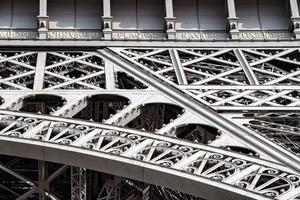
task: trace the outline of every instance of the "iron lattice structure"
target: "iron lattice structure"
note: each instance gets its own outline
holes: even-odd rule
[[[299,50],[295,48],[283,49],[239,49],[221,48],[217,49],[175,48],[104,48],[96,51],[71,51],[67,52],[49,51],[24,52],[2,51],[0,58],[0,89],[1,98],[0,123],[1,177],[0,188],[2,199],[62,199],[67,192],[70,199],[150,199],[212,199],[296,199],[300,192],[299,158],[300,132],[299,118],[300,90]],[[34,159],[23,164],[19,157]]]

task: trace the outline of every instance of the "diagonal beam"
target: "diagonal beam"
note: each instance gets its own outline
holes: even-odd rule
[[[1,188],[13,194],[18,197],[20,196],[22,196],[9,188],[1,184],[0,183],[0,188]]]
[[[282,56],[286,55],[295,51],[295,49],[290,49],[286,50],[277,54],[270,56],[269,54],[268,57],[265,58],[257,61],[250,64],[251,67],[257,65],[270,61],[274,59],[280,58]]]
[[[183,49],[180,49],[182,52],[196,56],[197,56],[201,57],[190,61],[188,61],[182,64],[183,66],[184,67],[190,65],[206,60],[212,60],[217,61],[223,63],[229,64],[234,66],[238,66],[238,64],[231,62],[227,62],[227,61],[216,58],[215,58],[216,56],[224,54],[232,50],[230,49],[223,49],[211,54],[207,55],[200,54],[198,53]]]
[[[241,49],[235,49],[234,52],[246,75],[246,76],[248,79],[251,85],[259,85],[259,82],[253,71],[250,66]]]
[[[216,128],[226,133],[235,137],[240,141],[247,144],[251,147],[258,151],[263,152],[272,158],[292,168],[297,171],[300,171],[300,158],[286,150],[269,140],[261,136],[255,135],[249,132],[227,119],[221,116],[205,106],[198,102],[197,100],[193,99],[177,87],[173,85],[167,84],[163,81],[149,74],[145,74],[143,70],[123,60],[118,57],[110,51],[106,49],[101,49],[103,50],[98,50],[99,56],[105,59],[107,59],[114,64],[120,67],[125,71],[154,87],[159,90],[166,95],[171,98],[180,105],[188,108],[196,113],[196,114],[206,118],[211,124],[215,124]]]
[[[75,81],[71,78],[69,78],[65,76],[58,74],[47,71],[46,70],[45,74],[65,80],[66,83],[67,81],[69,85],[70,84],[74,82]],[[93,89],[100,89],[102,88],[86,83],[82,81],[87,77],[82,77],[77,79],[80,79],[76,81],[76,85],[77,84]],[[63,83],[61,84],[57,85],[59,86],[65,84]],[[91,74],[92,76],[95,74]],[[103,73],[105,72],[100,72]]]
[[[8,60],[7,62],[14,64],[19,65],[25,68],[32,69],[30,70],[35,70],[35,67],[30,65],[26,63],[20,62],[16,60]],[[6,57],[0,56],[0,59],[2,59]]]
[[[65,59],[67,60],[60,62],[50,65],[46,66],[46,70],[49,70],[56,67],[70,63],[76,62],[81,60],[84,59],[91,57],[93,55],[86,54],[88,55],[85,55],[78,57],[70,59],[69,57]]]
[[[82,59],[77,59],[75,60],[77,64],[78,63],[92,67],[96,68],[97,69],[103,70],[104,68],[105,67],[89,62],[88,62],[84,60],[81,60],[83,59],[90,58],[86,56],[84,57],[80,57]],[[49,52],[49,54],[64,58],[64,59],[68,60],[72,60],[75,59],[66,55],[55,52]]]
[[[68,167],[67,165],[64,165],[61,167],[49,176],[46,180],[44,184],[47,185],[49,184],[56,178],[65,171]]]
[[[15,177],[31,186],[35,187],[35,185],[32,181],[25,177],[13,171],[5,166],[1,164],[0,165],[0,169],[10,174]]]
[[[101,89],[101,88],[91,84],[83,82],[87,79],[100,76],[105,73],[103,72],[105,71],[100,71],[95,73],[94,73],[81,77],[74,79],[63,76],[66,81],[63,83],[50,87],[44,90],[52,90],[56,89],[72,84],[77,84],[83,85],[90,88],[97,89]],[[46,73],[49,74],[49,72]],[[62,77],[61,75],[60,77]],[[53,73],[52,74],[53,76]]]
[[[224,72],[216,75],[214,75],[207,73],[193,70],[193,69],[188,68],[184,67],[185,70],[195,74],[197,74],[203,75],[210,78],[206,78],[200,81],[198,81],[192,84],[204,84],[204,83],[212,81],[218,79],[225,81],[223,82],[228,82],[239,85],[243,83],[240,83],[240,82],[225,78],[224,77],[234,73],[236,73],[242,70],[241,68],[234,68],[230,70]]]
[[[265,53],[260,52],[250,49],[243,49],[243,51],[254,54],[260,56],[267,57],[271,56]],[[299,62],[297,61],[291,60],[281,57],[276,57],[272,58],[275,60],[279,60],[280,61],[289,63],[299,65]],[[255,58],[255,57],[251,55],[247,55],[251,57],[251,58]]]
[[[7,62],[9,62],[13,60],[17,60],[15,59],[20,58],[26,56],[32,55],[35,53],[33,52],[26,52],[28,53],[24,53],[16,55],[10,57],[6,57],[0,56],[1,60],[0,58],[0,63],[5,62],[9,61]]]
[[[17,200],[26,200],[33,194],[37,192],[37,189],[35,188],[27,192],[21,196],[16,199]]]
[[[187,85],[188,83],[182,66],[179,55],[176,49],[170,49],[169,51],[170,55],[177,78],[179,84],[182,85]]]

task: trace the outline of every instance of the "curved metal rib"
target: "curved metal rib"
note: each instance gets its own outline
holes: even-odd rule
[[[282,165],[232,152],[219,148],[183,141],[178,139],[141,131],[109,125],[50,116],[37,115],[1,110],[0,115],[0,149],[3,154],[21,156],[58,162],[65,164],[77,166],[126,177],[158,185],[165,186],[194,195],[206,198],[235,199],[267,199],[271,198],[286,199],[293,197],[299,188],[300,176],[294,174],[292,170]],[[23,138],[23,133],[30,131],[44,122],[49,121],[51,125],[45,125],[40,131],[36,131],[30,138]],[[260,180],[264,180],[264,184],[260,185]]]

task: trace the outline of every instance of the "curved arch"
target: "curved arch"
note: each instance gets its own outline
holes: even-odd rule
[[[82,119],[87,120],[91,120],[95,121],[100,122],[109,118],[110,116],[115,114],[125,106],[129,104],[130,103],[130,99],[121,95],[109,94],[96,94],[89,97],[88,96],[87,102],[88,102],[86,107],[73,117],[74,118]]]
[[[4,97],[3,99],[0,95],[0,105],[1,105],[5,102]]]
[[[166,187],[204,198],[237,199],[268,199],[260,194],[266,194],[264,189],[243,189],[236,186],[243,186],[246,180],[242,177],[253,177],[257,174],[271,173],[273,178],[282,178],[278,175],[286,174],[283,179],[293,183],[286,190],[286,182],[280,181],[276,182],[276,188],[285,187],[285,191],[277,194],[276,198],[289,195],[300,188],[297,184],[300,179],[291,169],[274,163],[243,155],[217,148],[184,141],[156,134],[108,125],[77,120],[7,111],[1,111],[0,144],[0,151],[4,154],[43,160],[81,167],[112,174]],[[60,135],[54,140],[53,137],[43,138],[30,137],[22,138],[22,133],[29,128],[20,122],[25,122],[35,128],[43,120],[51,121],[54,128],[56,123],[61,127],[65,127],[63,134],[55,132],[55,136]],[[71,126],[78,134],[75,138],[72,131],[66,131]],[[62,142],[65,136],[72,140],[68,143]],[[103,144],[99,142],[99,137],[102,137]],[[44,127],[38,133],[43,134]],[[18,131],[19,135],[11,134]]]
[[[248,155],[259,157],[259,154],[255,151],[251,149],[241,146],[226,146],[226,148],[230,149],[232,151]]]
[[[52,112],[54,112],[64,105],[67,101],[62,97],[57,95],[49,94],[36,94],[34,95],[30,95],[28,96],[23,99],[23,103],[21,108],[20,111],[31,112],[36,113],[38,112],[44,114],[49,114]]]
[[[169,103],[147,103],[149,104],[144,104],[140,109],[140,114],[128,124],[127,123],[127,127],[139,129],[143,129],[149,131],[155,131],[161,128],[166,124],[167,124],[172,120],[176,119],[179,114],[181,114],[183,109],[177,105],[176,105]]]
[[[52,144],[48,144],[45,142],[34,141],[17,138],[12,138],[0,136],[1,152],[7,155],[10,155],[41,160],[74,166],[111,174],[132,179],[181,191],[189,194],[206,198],[213,198],[217,200],[216,196],[219,196],[223,200],[242,199],[240,200],[253,199],[267,199],[260,195],[222,183],[210,180],[203,177],[197,177],[180,172],[174,169],[167,169],[147,163],[140,162],[130,159],[109,154],[97,152],[96,155],[93,151],[71,147],[66,148],[66,145]],[[6,151],[9,146],[12,151]],[[30,150],[30,154],[27,150],[24,152],[24,148]]]
[[[187,140],[204,144],[208,144],[210,142],[214,140],[219,136],[220,136],[219,130],[209,125],[197,124],[193,124],[195,123],[191,124],[186,124],[178,126],[175,131],[175,135],[179,138]]]

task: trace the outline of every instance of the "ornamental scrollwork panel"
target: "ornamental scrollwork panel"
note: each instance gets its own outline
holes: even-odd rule
[[[158,140],[155,134],[141,132],[130,129],[122,128],[122,130],[114,129],[109,129],[98,124],[93,125],[89,124],[66,120],[54,117],[45,119],[41,116],[31,118],[14,115],[6,115],[2,114],[0,117],[0,132],[1,136],[22,138],[24,133],[33,130],[37,133],[30,139],[52,143],[59,143],[67,146],[69,145],[119,156],[125,156],[138,161],[147,162],[165,168],[170,168],[179,170],[185,173],[203,177],[216,181],[225,183],[248,190],[255,192],[255,193],[278,199],[284,195],[299,187],[300,176],[288,171],[287,168],[267,161],[262,162],[257,158],[245,156],[218,148],[208,147],[204,145],[186,142],[177,142],[176,139],[163,136]],[[126,152],[132,152],[127,155]],[[44,122],[44,126],[40,125]]]

